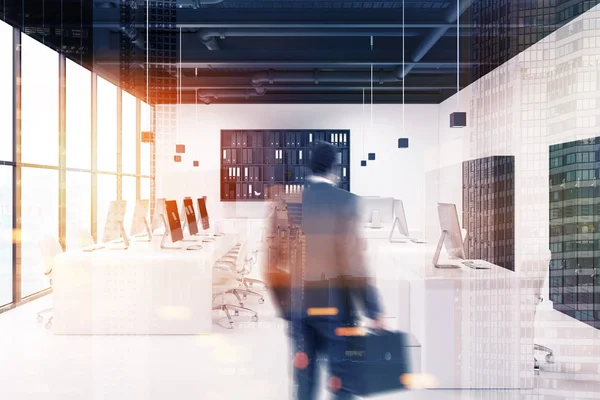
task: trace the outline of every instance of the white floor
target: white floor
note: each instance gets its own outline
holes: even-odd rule
[[[0,315],[0,399],[47,399],[68,400],[97,399],[123,400],[204,399],[284,400],[289,398],[288,344],[284,331],[284,323],[274,315],[274,310],[268,305],[250,304],[260,312],[260,322],[254,323],[240,316],[234,330],[228,330],[215,327],[214,334],[207,336],[154,336],[150,337],[130,336],[55,336],[41,324],[36,323],[36,312],[52,304],[51,295]],[[412,391],[381,396],[376,399],[600,399],[600,380],[597,375],[587,380],[567,372],[553,372],[544,365],[535,389],[530,391]],[[568,363],[558,363],[551,369],[558,370],[573,362],[570,357]],[[215,324],[221,318],[215,313]]]

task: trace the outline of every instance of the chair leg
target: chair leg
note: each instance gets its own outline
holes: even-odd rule
[[[258,320],[258,314],[253,310],[243,307],[228,305],[227,304],[227,308],[229,308],[235,310],[251,313],[253,314],[252,319],[253,322],[257,322]]]
[[[263,281],[257,279],[249,278],[245,278],[246,281],[250,283],[251,286],[253,286],[253,284],[259,284],[263,285],[265,290],[268,288],[266,283]]]
[[[225,292],[228,293],[233,294],[236,298],[237,299],[240,306],[243,307],[244,305],[242,301],[241,297],[237,289],[232,289]]]
[[[49,309],[45,309],[37,313],[37,321],[41,323],[44,319],[44,314],[46,314],[53,311],[53,308],[47,308]]]
[[[212,306],[212,310],[219,310],[223,311],[226,315],[228,319],[229,323],[229,329],[232,329],[233,327],[233,321],[229,312],[228,307],[227,309],[228,306],[224,304],[216,306]]]
[[[237,289],[235,290],[244,295],[251,295],[259,297],[259,304],[263,304],[264,303],[264,299],[263,295],[257,292],[250,290],[241,289]]]

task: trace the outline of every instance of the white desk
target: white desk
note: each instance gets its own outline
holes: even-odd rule
[[[512,388],[531,388],[533,384],[533,316],[535,308],[532,278],[525,278],[499,267],[488,270],[458,269],[438,269],[432,266],[432,247],[411,243],[391,244],[387,240],[370,239],[368,253],[388,316],[395,317],[395,327],[412,332],[422,346],[422,371],[436,377],[440,388],[465,389]]]
[[[238,234],[228,234],[211,243],[197,243],[203,245],[203,250],[172,250],[160,249],[160,236],[155,236],[152,242],[132,242],[129,250],[99,250],[92,252],[75,251],[59,254],[55,260],[53,271],[54,307],[53,332],[59,334],[192,334],[210,333],[212,325],[212,264],[238,242]],[[193,244],[185,242],[177,245],[186,246]]]

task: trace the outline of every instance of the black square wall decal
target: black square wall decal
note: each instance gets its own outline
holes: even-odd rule
[[[182,158],[180,157],[182,156],[176,155],[174,157],[174,162],[181,162]]]
[[[367,161],[365,160],[361,160],[361,167],[366,167],[367,165]]]
[[[193,161],[193,166],[195,167],[199,167],[199,161]]]
[[[376,154],[374,153],[369,153],[368,156],[368,160],[373,161],[376,159]]]
[[[408,148],[409,146],[409,139],[407,138],[399,138],[398,141],[398,148]]]
[[[176,147],[176,153],[179,154],[185,154],[185,145],[181,144],[177,144]]]

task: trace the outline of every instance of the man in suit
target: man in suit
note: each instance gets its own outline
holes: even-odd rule
[[[358,235],[359,223],[359,205],[357,196],[336,187],[337,178],[332,172],[337,152],[334,146],[324,143],[314,148],[310,166],[313,174],[302,195],[302,227],[306,242],[306,260],[303,271],[292,271],[291,317],[290,326],[291,332],[296,400],[310,400],[318,398],[318,371],[317,358],[326,358],[328,362],[328,373],[327,386],[334,399],[351,399],[355,396],[345,389],[344,382],[352,377],[347,376],[342,363],[333,362],[346,352],[344,335],[348,328],[359,324],[358,305],[377,328],[383,328],[378,296],[368,277],[363,256],[364,244]]]

